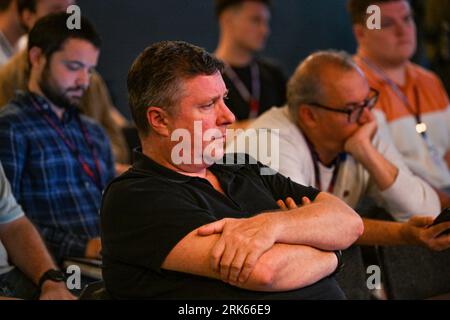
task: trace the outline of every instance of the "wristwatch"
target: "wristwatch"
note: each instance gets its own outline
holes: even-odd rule
[[[344,267],[344,263],[342,257],[342,252],[343,251],[339,250],[334,251],[334,252],[337,258],[338,264],[337,262],[337,266],[335,270],[332,274],[333,276],[340,272]]]
[[[42,286],[45,281],[50,280],[56,282],[61,282],[65,281],[65,276],[63,272],[59,270],[53,269],[49,269],[43,274],[39,280],[38,285],[38,286],[40,290]]]

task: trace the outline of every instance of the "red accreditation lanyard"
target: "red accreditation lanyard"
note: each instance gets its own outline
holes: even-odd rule
[[[306,141],[312,157],[314,169],[315,177],[315,184],[320,191],[325,191],[321,181],[321,176],[319,166],[320,159],[314,147],[310,142],[305,136]],[[334,161],[334,167],[332,177],[329,185],[326,192],[333,193],[335,184],[337,179],[341,163],[345,160],[346,154],[341,152]]]
[[[252,93],[251,94],[245,85],[230,65],[225,65],[224,73],[226,74],[233,84],[237,90],[244,101],[248,103],[250,111],[249,118],[252,119],[257,117],[259,112],[260,104],[260,93],[261,89],[259,68],[256,62],[257,61],[253,61],[250,67],[251,71],[251,89]]]
[[[48,115],[42,107],[35,101],[34,97],[31,97],[32,105],[44,118],[47,122],[53,129],[63,141],[73,155],[77,160],[81,166],[83,170],[89,177],[101,192],[102,191],[101,180],[101,171],[97,154],[90,135],[85,126],[81,121],[80,117],[77,114],[76,117],[77,121],[82,131],[85,140],[91,152],[95,165],[95,171],[91,169],[91,168],[81,154],[74,144],[69,140],[61,129]]]
[[[414,92],[414,102],[415,108],[413,108],[405,94],[401,90],[396,83],[391,80],[381,69],[372,63],[364,57],[359,57],[367,66],[378,74],[391,88],[396,95],[403,103],[410,113],[415,117],[416,123],[416,132],[420,134],[427,141],[427,136],[426,134],[427,128],[426,124],[422,121],[421,116],[421,110],[419,92],[415,83],[413,88]]]

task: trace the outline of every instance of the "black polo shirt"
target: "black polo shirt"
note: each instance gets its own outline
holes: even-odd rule
[[[219,280],[164,270],[160,266],[173,247],[189,233],[202,225],[227,217],[238,218],[245,218],[264,211],[279,209],[275,201],[291,196],[299,203],[304,195],[314,200],[319,191],[295,183],[279,174],[260,176],[261,164],[245,165],[214,165],[209,168],[217,177],[226,195],[216,191],[208,181],[201,178],[185,176],[163,167],[137,151],[135,157],[136,161],[131,169],[111,183],[105,191],[101,211],[101,220],[104,270],[103,276],[107,290],[116,298],[199,299],[318,299],[323,298],[332,299],[343,298],[342,293],[333,278],[327,278],[304,289],[280,293],[253,292],[234,287]]]

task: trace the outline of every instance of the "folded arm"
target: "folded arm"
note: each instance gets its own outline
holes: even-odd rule
[[[346,249],[358,239],[363,231],[363,224],[361,219],[357,213],[341,200],[330,194],[322,192],[308,205],[291,210],[272,214],[272,218],[276,221],[277,231],[276,243],[280,243],[308,245],[320,249],[329,251]]]
[[[298,245],[275,244],[258,259],[246,281],[224,281],[230,284],[244,289],[256,291],[284,291],[298,289],[312,284],[331,274],[336,269],[337,259],[335,253],[322,251],[311,247]],[[197,229],[190,233],[175,246],[166,258],[162,265],[163,269],[193,274],[216,279],[222,279],[220,271],[215,271],[211,263],[211,255],[214,247],[219,240],[220,235],[215,234],[203,237],[197,235]],[[227,272],[233,272],[240,267],[230,266]]]

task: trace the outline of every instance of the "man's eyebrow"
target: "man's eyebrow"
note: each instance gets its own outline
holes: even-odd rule
[[[76,60],[64,60],[64,63],[69,64],[75,64],[79,66],[83,67],[86,65],[80,61]]]
[[[66,64],[75,65],[79,67],[86,67],[90,69],[95,69],[96,67],[96,65],[92,65],[92,66],[87,65],[80,61],[76,60],[64,60],[63,62]]]
[[[199,106],[208,104],[212,102],[213,104],[221,98],[221,95],[217,95],[210,98],[206,99],[205,98],[202,102],[198,103]],[[226,97],[228,95],[229,91],[230,90],[226,90],[224,94],[223,93],[223,97]]]

